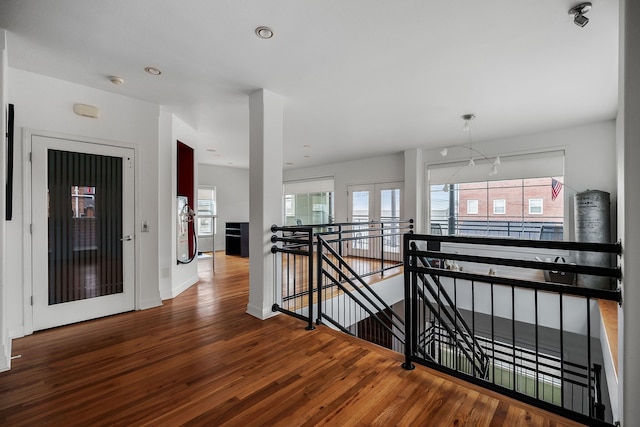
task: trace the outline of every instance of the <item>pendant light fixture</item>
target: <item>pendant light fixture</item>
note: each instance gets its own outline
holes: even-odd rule
[[[450,148],[464,148],[468,149],[469,155],[469,159],[467,165],[463,166],[457,171],[452,176],[443,187],[443,191],[447,192],[450,188],[450,184],[449,182],[459,170],[467,166],[474,167],[476,163],[474,158],[474,154],[481,159],[491,163],[491,168],[488,175],[491,176],[498,174],[498,167],[500,164],[500,157],[497,156],[492,160],[484,154],[472,146],[472,135],[471,122],[476,118],[476,114],[465,114],[461,116],[464,122],[462,129],[462,131],[468,133],[467,141],[467,145],[453,145],[443,148],[440,152],[441,157],[446,157]]]

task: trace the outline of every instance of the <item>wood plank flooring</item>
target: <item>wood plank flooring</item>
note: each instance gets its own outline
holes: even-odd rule
[[[211,260],[202,260],[202,280],[181,295],[157,308],[114,316],[41,332],[14,341],[13,354],[22,356],[13,361],[13,370],[0,374],[0,425],[13,426],[283,426],[538,426],[570,426],[575,424],[556,416],[421,367],[409,372],[401,368],[402,355],[319,326],[313,331],[306,331],[304,322],[282,315],[261,322],[245,313],[248,296],[248,260],[217,253],[215,275],[210,270]]]

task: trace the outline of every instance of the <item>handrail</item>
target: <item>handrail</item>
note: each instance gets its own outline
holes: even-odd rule
[[[451,330],[441,317],[439,310],[433,311],[438,317],[442,326],[449,332],[451,338],[459,342],[458,335],[461,335],[463,341],[472,352],[475,357],[471,356],[463,349],[465,355],[473,364],[482,376],[486,375],[487,369],[488,357],[477,340],[475,334],[457,308],[455,304],[438,278],[434,274],[429,275],[432,281],[437,286],[438,292],[433,289],[429,281],[424,274],[420,273],[418,275],[423,285],[429,292],[436,301],[440,302],[440,295],[444,298],[449,307],[452,307],[453,316],[444,305],[444,313],[450,322],[455,325],[455,331]],[[424,257],[416,257],[424,266],[430,266],[428,260]],[[463,334],[459,334],[457,328],[458,324],[462,326]],[[480,366],[476,366],[475,359],[479,358]],[[423,296],[423,302],[430,304],[427,298]],[[417,292],[421,292],[420,287]]]
[[[397,328],[404,329],[404,323],[400,317],[389,307],[387,303],[378,296],[375,292],[341,256],[329,245],[324,240],[321,236],[318,236],[319,247],[318,250],[318,258],[330,265],[337,274],[345,281],[352,285],[355,290],[359,293],[373,306],[381,313],[385,309],[389,310],[393,314],[389,320],[392,322],[396,320],[400,322],[398,324],[394,324]],[[348,276],[331,261],[327,256],[323,255],[324,249],[327,249],[331,255],[335,257],[345,268],[359,283],[364,288],[375,298],[376,298],[383,307],[379,307],[362,291],[361,287],[356,285],[349,276]],[[323,274],[327,274],[323,268]],[[318,287],[320,293],[321,287]]]
[[[401,235],[406,232],[412,232],[414,220],[402,220],[395,218],[384,218],[379,221],[284,226],[272,225],[271,230],[272,253],[282,255],[282,279],[274,271],[274,283],[276,296],[282,302],[273,304],[273,310],[295,315],[298,319],[302,317],[308,322],[308,329],[312,328],[312,322],[318,322],[321,317],[322,300],[320,296],[314,300],[317,289],[319,294],[324,287],[321,283],[322,279],[322,263],[328,264],[320,257],[314,260],[314,255],[323,245],[328,248],[332,245],[336,247],[324,250],[332,255],[337,266],[329,267],[346,272],[349,277],[341,273],[341,281],[347,282],[351,279],[357,282],[354,288],[370,286],[361,278],[374,274],[384,275],[386,271],[402,265],[401,248]],[[351,261],[358,266],[357,270],[348,266]],[[394,320],[394,327],[404,327]],[[302,275],[309,277],[307,281],[300,280]],[[387,305],[383,310],[391,310]],[[317,319],[313,316],[317,309]]]
[[[572,250],[595,252],[604,252],[619,255],[622,251],[622,246],[620,242],[612,243],[575,242],[567,241],[536,240],[522,239],[511,239],[492,237],[480,237],[458,236],[429,235],[427,240],[435,242],[459,243],[514,247],[537,248],[549,249]]]
[[[606,277],[613,281],[621,277],[620,267],[574,265],[488,256],[484,253],[498,247],[513,247],[622,254],[621,242],[609,244],[430,235],[405,235],[403,239],[405,286],[405,369],[410,369],[414,362],[423,364],[580,422],[594,426],[611,426],[602,397],[602,386],[596,352],[598,347],[592,345],[591,304],[594,299],[605,299],[621,302],[621,289],[596,289],[536,280],[542,276],[540,269]],[[465,328],[460,321],[460,332],[454,330],[452,312],[460,309],[468,312],[472,320],[479,317],[484,325],[479,329],[488,334],[485,339],[472,329],[473,346],[464,340]],[[491,379],[470,375],[478,368],[465,350],[477,346],[485,352],[491,367]],[[468,264],[478,264],[483,269],[493,266],[512,266],[512,277],[468,272]],[[426,344],[448,354],[443,363],[423,358]],[[545,397],[541,381],[554,381],[555,398]],[[463,262],[459,270],[440,268],[444,260]],[[448,300],[437,291],[446,284],[446,290],[459,296],[456,301]],[[542,346],[555,346],[558,358],[550,357],[540,352]],[[507,337],[511,345],[499,344],[496,339],[496,326],[503,336]],[[556,328],[558,332],[541,335],[538,328]],[[533,384],[531,391],[520,388],[527,380]],[[507,379],[496,382],[496,370]],[[440,285],[429,284],[428,277],[434,278]],[[521,343],[527,343],[532,350],[525,350]],[[443,251],[433,249],[443,243]],[[423,325],[426,316],[433,320]],[[572,334],[572,339],[567,341],[565,334]],[[570,353],[565,353],[568,345],[572,345]],[[532,269],[537,273],[521,274]],[[459,337],[465,343],[458,347]],[[482,250],[470,251],[480,245]]]
[[[342,282],[338,281],[326,271],[322,271],[324,275],[331,280],[334,285],[340,288],[340,290],[346,294],[372,317],[376,319],[379,324],[394,336],[404,345],[404,337],[398,335],[393,329],[388,327],[380,318],[379,313],[381,313],[388,318],[383,310],[380,310],[370,298],[361,293],[362,296],[373,306],[378,309],[378,313],[375,313],[359,300],[355,296],[351,291],[344,286]],[[320,311],[321,318],[328,320],[335,326],[338,326],[344,332],[350,333],[347,329],[342,326],[336,321],[325,313]],[[347,279],[347,283],[355,285],[351,280]],[[394,315],[392,316],[391,321],[393,322]],[[360,288],[354,287],[355,290]],[[395,323],[394,326],[398,327]]]

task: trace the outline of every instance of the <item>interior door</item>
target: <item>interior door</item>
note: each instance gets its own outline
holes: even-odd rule
[[[385,253],[400,253],[400,237],[389,235],[398,231],[393,229],[401,218],[402,196],[403,183],[380,183],[379,184],[359,185],[349,186],[348,190],[349,200],[348,207],[350,215],[348,222],[381,222],[382,225],[378,224],[353,226],[357,230],[352,237],[360,237],[351,242],[349,246],[351,255],[374,258],[379,258]]]
[[[32,140],[32,253],[33,330],[40,330],[132,310],[135,308],[134,277],[134,150],[126,148],[33,135]]]

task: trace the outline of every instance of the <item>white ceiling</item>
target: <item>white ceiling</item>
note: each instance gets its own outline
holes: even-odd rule
[[[618,46],[618,0],[594,0],[587,27],[579,28],[566,13],[578,0],[191,0],[0,0],[0,27],[7,29],[10,66],[157,103],[199,131],[204,136],[198,154],[202,163],[248,167],[248,94],[261,87],[284,96],[284,161],[292,163],[294,168],[398,152],[412,147],[438,147],[465,142],[460,115],[475,112],[474,140],[500,138],[614,118],[617,110]],[[272,27],[276,35],[270,41],[257,38],[253,32],[260,24]],[[164,72],[157,78],[143,72],[145,66],[155,66]],[[122,77],[126,84],[114,87],[107,78],[110,74]]]

